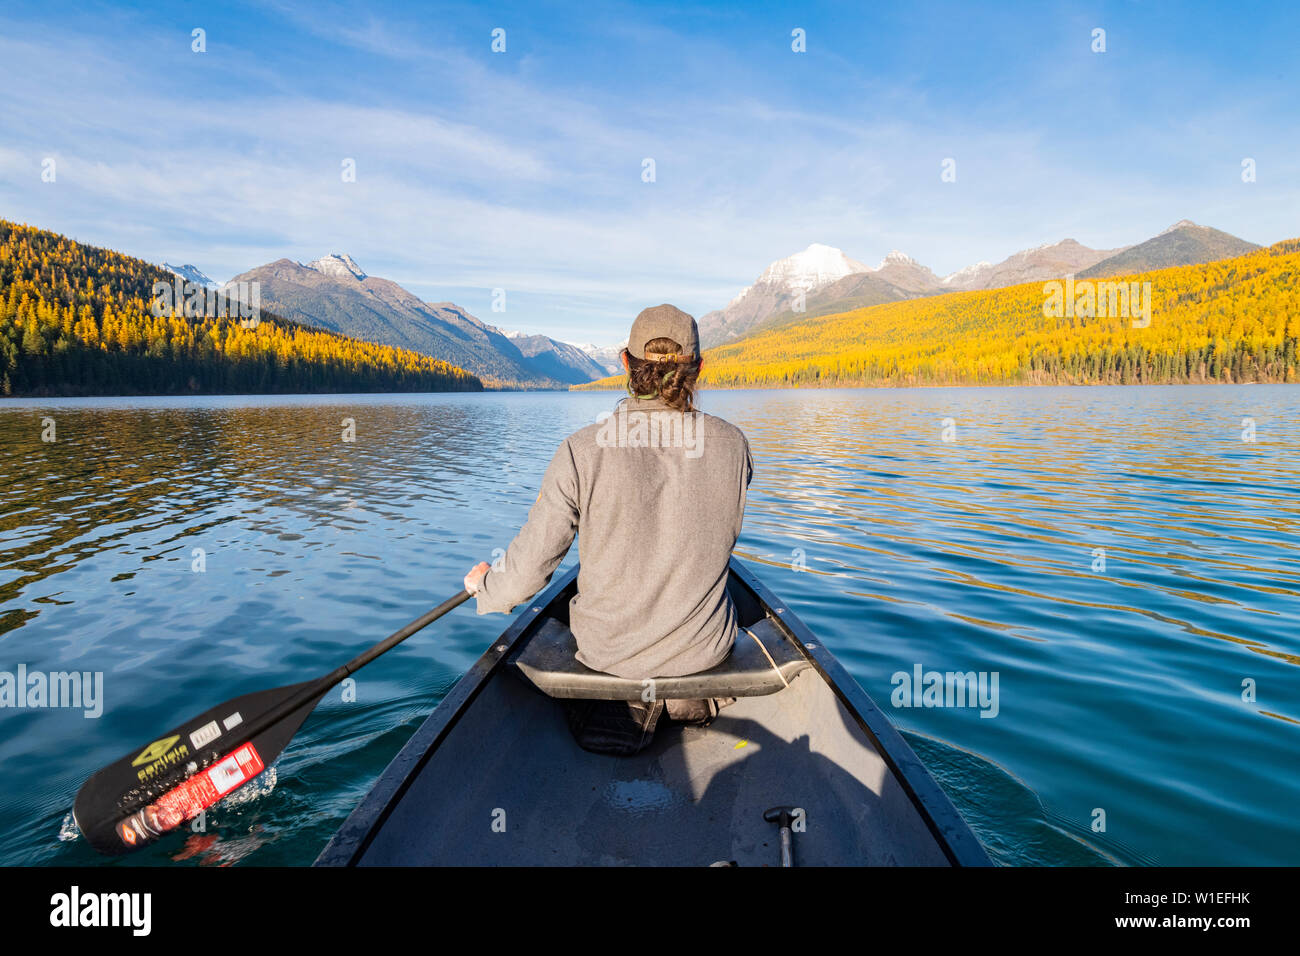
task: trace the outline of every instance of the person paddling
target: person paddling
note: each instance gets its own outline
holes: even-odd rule
[[[695,395],[702,362],[697,324],[691,316],[668,304],[642,310],[634,322],[621,359],[626,370],[628,395],[615,410],[564,439],[546,470],[538,497],[525,523],[495,568],[480,562],[465,576],[465,589],[476,598],[478,613],[508,613],[545,587],[577,535],[580,565],[577,593],[570,603],[570,627],[577,643],[577,661],[594,670],[634,681],[691,674],[712,668],[727,658],[737,633],[737,612],[726,590],[729,558],[741,529],[753,464],[748,442],[741,430],[720,418],[696,410]],[[572,702],[569,719],[580,744],[608,752],[633,752],[647,743],[666,704],[654,701]],[[706,723],[726,701],[667,702],[669,718]]]

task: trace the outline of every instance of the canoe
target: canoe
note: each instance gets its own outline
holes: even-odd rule
[[[653,681],[657,698],[737,697],[705,728],[661,721],[651,745],[631,757],[592,753],[579,747],[569,730],[561,698],[645,699],[647,682],[628,681],[588,670],[572,658],[575,645],[567,624],[569,599],[576,593],[577,568],[564,575],[522,612],[421,725],[320,854],[315,865],[743,865],[991,865],[979,841],[894,726],[822,643],[750,570],[733,557],[728,587],[743,625],[728,661],[702,674]]]

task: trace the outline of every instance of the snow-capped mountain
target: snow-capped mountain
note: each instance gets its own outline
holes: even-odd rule
[[[360,281],[367,278],[366,274],[349,255],[334,253],[305,264],[305,267],[325,275],[335,277],[345,277],[349,276]]]
[[[620,355],[627,345],[627,339],[612,346],[599,346],[591,344],[570,343],[583,352],[597,365],[610,375],[617,374],[622,371]]]
[[[575,384],[622,372],[620,355],[628,340],[613,346],[600,346],[556,340],[545,335],[516,331],[502,330],[502,334],[509,339],[537,366],[546,365],[548,374],[562,381],[571,381]]]
[[[584,350],[573,344],[556,340],[541,334],[530,334],[519,332],[506,332],[506,337],[517,347],[528,363],[528,367],[555,380],[571,384],[579,384],[605,377],[609,372],[605,367],[592,359]]]
[[[699,319],[702,346],[711,346],[745,333],[764,318],[792,308],[799,309],[810,294],[848,276],[872,271],[869,266],[848,257],[839,249],[815,242],[801,252],[771,263],[751,285],[742,290],[723,309],[708,313]]]
[[[770,264],[754,283],[743,290],[722,309],[703,315],[699,321],[702,346],[710,347],[747,333],[767,319],[782,315],[824,314],[826,303],[854,303],[848,307],[900,299],[941,289],[940,281],[933,272],[898,250],[889,252],[875,269],[848,256],[839,249],[815,242],[803,251]]]
[[[993,264],[984,260],[962,268],[942,278],[941,282],[944,286],[954,289],[972,288],[981,278],[994,268]]]
[[[805,250],[775,262],[768,266],[755,282],[735,297],[729,305],[735,305],[756,289],[767,288],[788,292],[815,290],[851,274],[869,271],[869,267],[848,257],[839,249],[821,244],[814,243]]]
[[[874,269],[833,248],[815,243],[805,251],[769,265],[756,282],[742,291],[724,309],[706,314],[700,320],[702,344],[709,348],[753,331],[756,327],[780,320],[829,314],[890,301],[946,292],[993,288],[1078,273],[1120,250],[1094,250],[1068,239],[1015,253],[1000,263],[979,262],[940,278],[933,271],[897,249],[889,252]]]
[[[939,278],[928,268],[896,249],[887,254],[874,269],[848,257],[841,250],[820,244],[769,265],[752,285],[745,288],[722,309],[707,313],[699,319],[702,346],[713,347],[766,326],[925,295],[1000,288],[1023,283],[1062,278],[1067,275],[1089,277],[1211,261],[1248,252],[1258,246],[1228,234],[1183,219],[1142,244],[1111,249],[1092,249],[1070,238],[1022,250],[997,263],[981,261]]]
[[[189,282],[196,283],[206,288],[216,289],[219,285],[192,264],[187,264],[176,266],[164,262],[162,267]]]

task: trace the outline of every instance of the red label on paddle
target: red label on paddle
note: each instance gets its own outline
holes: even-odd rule
[[[155,802],[120,822],[115,829],[127,846],[149,841],[191,819],[232,791],[254,777],[264,769],[264,765],[253,744],[249,742],[222,758],[206,770],[159,797]]]

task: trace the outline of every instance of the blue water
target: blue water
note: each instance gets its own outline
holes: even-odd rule
[[[735,422],[749,435],[757,467],[739,553],[793,606],[901,728],[998,861],[1010,864],[1295,864],[1300,856],[1300,560],[1300,388],[1289,386],[755,391],[706,394],[705,408]],[[412,731],[508,621],[462,608],[359,673],[355,703],[330,694],[270,772],[208,813],[206,832],[177,835],[121,862],[100,859],[75,835],[68,809],[85,776],[196,712],[237,694],[321,674],[459,589],[463,571],[509,541],[535,497],[540,476],[559,440],[613,404],[615,395],[541,394],[7,401],[0,406],[0,670],[103,672],[104,716],[93,720],[71,709],[0,708],[0,864],[308,864]],[[923,670],[997,673],[997,716],[973,707],[894,707],[892,674]],[[341,441],[343,418],[356,420],[356,442]],[[54,420],[56,441],[42,442],[43,417]],[[1242,442],[1245,418],[1253,419],[1257,442]],[[206,570],[194,572],[194,549],[203,549]]]

